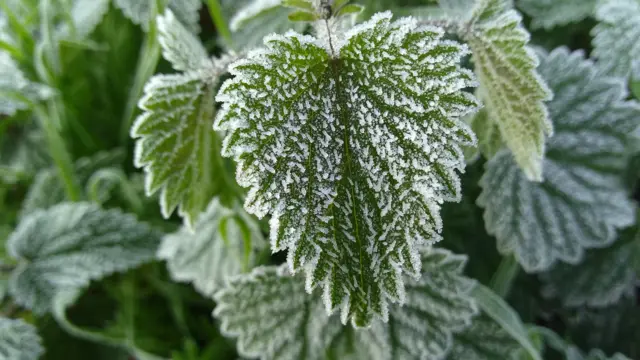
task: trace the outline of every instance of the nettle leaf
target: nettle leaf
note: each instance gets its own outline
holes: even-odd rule
[[[149,24],[152,19],[153,8],[154,4],[157,0],[114,0],[114,4],[121,9],[125,16],[130,19],[133,23],[140,25],[147,32],[149,28]],[[199,12],[202,5],[202,0],[168,0],[167,8],[173,11],[182,24],[193,33],[198,33],[200,29],[199,24],[200,17]]]
[[[560,264],[553,268],[550,272],[543,275],[544,284],[543,293],[546,297],[560,298],[566,307],[578,307],[586,305],[592,307],[604,307],[618,302],[623,295],[633,296],[637,275],[633,265],[637,261],[636,257],[640,252],[640,234],[637,229],[633,228],[625,231],[619,240],[612,246],[605,249],[592,250],[588,252],[583,262],[576,266]]]
[[[602,350],[596,349],[591,350],[586,357],[585,357],[577,347],[572,346],[566,351],[566,356],[567,360],[630,360],[629,358],[619,353],[617,353],[612,356],[607,356]]]
[[[37,102],[51,98],[56,93],[53,89],[45,85],[32,82],[27,79],[14,60],[7,53],[0,50],[0,115],[14,116],[17,111],[30,109]]]
[[[528,46],[530,35],[522,25],[521,16],[512,9],[508,0],[480,0],[474,8],[470,26],[472,30],[463,35],[472,50],[475,69],[480,85],[480,96],[485,106],[488,118],[498,126],[503,140],[528,178],[533,181],[542,181],[542,163],[545,150],[545,136],[551,135],[553,127],[544,102],[552,98],[552,93],[536,70],[539,61],[533,50]]]
[[[21,263],[11,276],[9,286],[10,293],[17,303],[39,314],[47,312],[50,308],[54,295],[60,291],[84,287],[92,280],[96,280],[115,272],[125,271],[153,259],[162,234],[137,221],[134,216],[121,213],[117,210],[103,210],[94,204],[84,203],[64,203],[45,210],[39,210],[24,218],[7,241],[7,250],[10,255]]]
[[[167,266],[173,279],[177,281],[192,282],[196,289],[206,296],[212,296],[216,291],[224,286],[230,277],[247,271],[255,266],[259,249],[263,249],[265,245],[259,226],[252,218],[241,209],[234,210],[224,207],[216,197],[192,230],[184,228],[175,233],[165,236],[158,252],[158,257],[167,261]]]
[[[498,324],[486,315],[483,314],[473,319],[471,326],[463,331],[454,335],[453,345],[446,359],[455,360],[474,360],[515,359],[521,348],[520,344]]]
[[[160,199],[162,213],[167,219],[178,206],[178,212],[188,226],[192,226],[221,186],[214,177],[215,171],[221,171],[218,150],[220,141],[211,127],[215,111],[214,95],[220,78],[233,58],[229,56],[218,59],[209,59],[198,39],[184,28],[171,12],[167,11],[158,21],[164,55],[176,69],[187,72],[168,75],[157,75],[150,79],[145,88],[145,94],[138,106],[144,111],[136,120],[131,130],[131,137],[137,138],[134,161],[136,166],[144,168],[146,175],[145,189],[149,196],[161,190]]]
[[[596,4],[599,0],[564,0],[560,1],[554,0],[518,0],[517,4],[521,10],[532,18],[531,27],[535,29],[543,28],[548,30],[558,26],[562,26],[581,21],[593,15],[595,11]]]
[[[304,269],[307,276],[307,292],[321,284],[328,313],[340,306],[344,322],[350,317],[355,325],[367,326],[374,315],[387,319],[387,302],[405,302],[403,272],[419,276],[421,268],[417,248],[439,240],[441,225],[439,211],[442,201],[457,201],[460,197],[460,186],[456,171],[465,168],[461,146],[475,143],[474,135],[460,118],[477,108],[477,102],[464,88],[475,85],[471,73],[459,68],[459,60],[467,51],[462,45],[442,39],[443,30],[431,27],[419,28],[413,19],[403,19],[391,24],[391,13],[381,13],[327,45],[324,40],[292,33],[265,38],[266,48],[233,65],[231,72],[236,77],[223,84],[217,99],[225,104],[214,125],[217,130],[230,130],[223,147],[223,156],[233,156],[238,162],[237,180],[241,186],[251,187],[244,207],[259,218],[271,213],[271,242],[273,251],[288,250],[288,263],[294,272]]]
[[[483,191],[477,203],[486,209],[484,216],[487,230],[497,237],[499,251],[504,254],[514,254],[526,271],[534,272],[547,270],[558,261],[575,264],[580,262],[586,249],[606,247],[616,239],[616,229],[631,225],[634,220],[634,206],[627,193],[623,179],[629,156],[629,139],[640,115],[640,107],[637,103],[624,101],[627,95],[625,85],[621,80],[600,76],[593,62],[585,60],[583,52],[570,53],[566,48],[559,48],[548,54],[541,54],[542,60],[539,70],[556,94],[554,100],[547,104],[557,132],[549,141],[544,164],[545,182],[533,183],[529,181],[507,152],[501,152],[486,165],[486,172],[481,180]]]
[[[487,110],[483,108],[473,116],[472,115],[469,124],[476,135],[478,140],[478,149],[487,159],[491,159],[499,150],[503,148],[503,143],[499,128],[497,124],[490,120]]]
[[[390,311],[388,323],[376,322],[368,329],[358,330],[342,326],[336,316],[328,317],[318,296],[305,293],[305,279],[289,275],[287,266],[259,268],[248,275],[243,275],[232,280],[229,286],[216,295],[217,306],[213,314],[222,321],[221,329],[226,336],[237,337],[240,356],[265,359],[324,359],[328,356],[335,359],[362,358],[368,357],[375,360],[432,359],[441,358],[452,344],[452,332],[465,329],[477,311],[475,304],[469,294],[474,282],[461,275],[466,259],[442,250],[433,250],[422,255],[424,273],[420,280],[407,279],[407,303],[403,306],[394,306]]]
[[[42,341],[37,332],[36,328],[32,325],[27,323],[20,319],[11,319],[0,317],[0,360],[34,360],[39,359],[44,352],[42,345]]]
[[[640,3],[636,0],[603,0],[598,3],[596,11],[596,18],[599,22],[592,31],[593,41],[593,57],[598,60],[598,64],[604,72],[613,76],[627,77],[631,75],[633,64],[640,56],[640,44],[636,40],[640,35]]]

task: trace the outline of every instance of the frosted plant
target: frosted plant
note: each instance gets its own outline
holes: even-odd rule
[[[453,345],[446,359],[451,360],[486,360],[503,359],[507,360],[515,358],[521,348],[519,344],[505,330],[486,315],[482,314],[473,319],[472,325],[463,331],[454,335]]]
[[[335,359],[371,359],[376,360],[439,359],[448,351],[452,342],[452,332],[466,328],[477,311],[474,301],[468,296],[474,282],[460,275],[466,259],[441,250],[434,250],[422,255],[424,273],[420,280],[407,279],[407,302],[404,307],[395,306],[390,310],[388,323],[375,322],[370,329],[358,330],[342,326],[336,317],[326,317],[320,297],[304,293],[304,279],[290,275],[286,266],[259,268],[248,275],[242,275],[231,281],[228,287],[216,295],[217,306],[213,315],[222,321],[222,331],[229,336],[238,337],[238,349],[241,356],[254,358],[269,359],[324,359],[326,354],[332,354]]]
[[[138,105],[145,111],[136,120],[131,130],[131,136],[137,139],[135,157],[135,166],[144,168],[146,175],[146,191],[148,195],[161,191],[160,199],[163,216],[169,217],[176,207],[188,226],[192,226],[200,213],[204,211],[219,188],[220,177],[213,176],[221,170],[221,159],[217,153],[220,141],[211,128],[215,111],[214,95],[221,76],[226,72],[226,66],[235,58],[228,56],[218,59],[210,59],[198,39],[183,27],[170,10],[157,20],[164,57],[171,62],[174,68],[184,73],[153,76],[145,87],[145,94]]]
[[[142,26],[146,32],[149,28],[149,22],[152,21],[152,7],[156,5],[156,0],[114,0],[114,4],[134,23]],[[199,11],[202,5],[202,0],[167,0],[167,8],[174,12],[181,23],[185,25],[190,32],[195,33],[199,32]]]
[[[617,353],[612,356],[608,356],[601,350],[597,349],[591,350],[585,357],[577,347],[571,346],[566,353],[566,359],[569,360],[631,360],[625,356],[621,354]]]
[[[602,77],[593,62],[585,60],[582,52],[571,53],[565,48],[559,48],[548,54],[542,54],[543,59],[539,71],[555,92],[555,99],[547,104],[557,132],[549,141],[544,163],[545,181],[541,183],[530,183],[506,151],[500,152],[487,164],[486,172],[480,182],[483,191],[477,202],[486,209],[484,214],[487,230],[497,237],[499,251],[504,254],[514,254],[526,271],[545,271],[558,261],[575,264],[582,260],[585,249],[606,247],[616,239],[616,229],[631,225],[634,220],[634,205],[628,197],[622,178],[629,156],[630,133],[636,128],[640,110],[638,103],[624,101],[627,95],[624,85],[619,79]]]
[[[605,249],[592,250],[588,252],[583,262],[576,266],[558,265],[543,276],[544,284],[542,292],[546,297],[555,297],[561,299],[565,307],[577,307],[585,305],[592,307],[603,307],[618,302],[622,296],[633,296],[638,275],[633,265],[635,261],[640,260],[640,233],[634,228],[626,231],[620,239],[612,246]]]
[[[14,60],[5,52],[0,49],[0,115],[14,116],[17,111],[29,109],[38,102],[44,100],[51,98],[55,94],[54,90],[45,85],[33,82],[27,79]]]
[[[223,287],[231,276],[245,272],[256,264],[258,251],[265,247],[264,240],[258,226],[252,218],[241,209],[235,211],[221,205],[219,198],[214,198],[192,231],[184,228],[173,234],[166,235],[158,251],[158,257],[167,261],[167,266],[173,279],[177,281],[191,282],[198,291],[207,296],[211,296],[219,289]]]
[[[72,4],[71,13],[70,15],[74,26],[73,32],[67,24],[63,24],[59,30],[58,36],[80,39],[86,38],[97,26],[102,20],[108,11],[109,10],[110,0],[74,0]]]
[[[133,216],[124,214],[117,210],[103,210],[94,204],[84,203],[64,203],[45,210],[38,210],[23,219],[7,241],[7,252],[20,263],[18,268],[12,272],[9,284],[9,292],[17,303],[39,314],[49,311],[52,298],[59,291],[84,287],[92,280],[96,280],[113,273],[127,270],[153,259],[160,240],[160,234],[145,224],[138,222]]]
[[[596,3],[600,0],[518,0],[516,3],[520,9],[528,15],[532,17],[531,28],[536,29],[540,28],[549,29],[558,26],[562,26],[581,21],[593,15],[595,11]]]
[[[36,331],[36,328],[20,319],[16,320],[0,317],[0,360],[36,360],[45,352],[41,344],[41,340]]]
[[[545,150],[545,137],[552,133],[552,127],[544,101],[551,99],[551,93],[544,81],[535,70],[538,65],[537,56],[528,45],[530,36],[521,24],[521,17],[510,5],[510,0],[478,0],[472,12],[472,17],[468,24],[463,26],[462,35],[467,40],[472,51],[476,74],[480,83],[480,95],[487,112],[487,118],[499,128],[503,141],[512,152],[517,162],[529,180],[542,181],[542,163]]]
[[[600,0],[596,10],[596,18],[599,22],[592,31],[593,39],[593,56],[598,60],[598,64],[606,74],[614,76],[627,77],[631,74],[633,62],[640,58],[640,44],[637,40],[640,36],[640,2],[636,0]]]
[[[470,117],[470,125],[477,137],[478,141],[478,149],[483,155],[489,159],[493,157],[503,146],[502,138],[497,124],[491,121],[491,120],[486,109],[482,109],[474,115]]]
[[[240,185],[250,188],[244,207],[259,218],[271,213],[271,242],[273,251],[288,250],[288,263],[294,272],[305,269],[308,293],[320,284],[328,313],[341,308],[343,322],[351,317],[355,325],[367,326],[375,315],[386,321],[388,302],[405,302],[403,272],[417,276],[422,272],[417,249],[438,241],[441,224],[439,209],[442,201],[457,201],[461,194],[456,171],[464,168],[461,146],[475,144],[473,133],[460,118],[477,108],[476,100],[462,89],[475,85],[472,74],[459,68],[459,58],[467,53],[465,46],[442,39],[443,30],[433,27],[418,27],[415,20],[409,18],[391,22],[391,13],[381,13],[344,34],[320,39],[291,32],[265,38],[265,48],[232,65],[230,72],[236,77],[224,83],[217,98],[224,105],[215,122],[215,129],[229,131],[223,146],[223,155],[234,157],[238,163],[237,179]]]

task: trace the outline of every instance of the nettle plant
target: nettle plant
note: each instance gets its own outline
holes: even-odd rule
[[[455,0],[426,1],[270,0],[223,1],[177,0],[3,0],[0,4],[0,234],[7,250],[1,254],[0,360],[85,359],[87,355],[107,359],[425,359],[525,359],[618,360],[640,358],[640,311],[639,302],[640,236],[637,188],[640,176],[640,102],[640,5],[639,0]]]

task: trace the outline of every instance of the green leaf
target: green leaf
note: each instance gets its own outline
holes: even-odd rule
[[[294,22],[303,21],[309,22],[317,20],[317,18],[315,14],[304,11],[295,11],[297,12],[290,13],[288,16],[289,20]]]
[[[195,288],[204,295],[208,297],[212,296],[216,291],[224,286],[230,277],[247,271],[256,265],[258,251],[265,247],[264,241],[258,224],[247,214],[242,209],[232,210],[221,205],[219,199],[215,198],[195,226],[194,231],[184,228],[173,234],[166,235],[158,252],[158,257],[167,261],[167,266],[173,279],[177,281],[192,282]]]
[[[498,125],[489,119],[487,109],[481,109],[478,113],[471,117],[470,124],[471,127],[478,139],[478,148],[481,154],[485,156],[485,158],[490,159],[503,147],[503,144]]]
[[[527,331],[519,317],[517,312],[510,307],[501,297],[494,293],[488,288],[478,283],[474,288],[472,294],[480,309],[490,318],[494,321],[526,350],[527,354],[534,360],[542,360],[537,348],[532,342]]]
[[[391,23],[391,13],[382,13],[349,31],[342,39],[333,38],[332,42],[290,32],[284,36],[274,35],[265,39],[265,48],[234,64],[230,71],[236,77],[223,84],[217,99],[224,103],[214,126],[216,130],[229,130],[223,146],[223,155],[233,157],[238,161],[237,179],[240,185],[250,188],[245,204],[245,209],[261,218],[270,213],[272,251],[288,250],[288,262],[293,272],[304,270],[307,277],[307,292],[321,285],[328,313],[341,307],[343,322],[350,318],[356,326],[367,326],[375,315],[385,320],[388,302],[405,302],[403,273],[420,275],[419,247],[438,241],[441,224],[439,209],[442,202],[460,200],[460,187],[457,172],[465,167],[461,146],[475,144],[473,133],[460,118],[477,108],[477,101],[464,88],[474,85],[471,72],[460,69],[459,60],[466,52],[464,46],[442,39],[443,30],[431,27],[421,28],[410,18]]]
[[[350,327],[343,327],[335,316],[327,317],[319,297],[304,293],[304,278],[290,276],[285,266],[278,267],[258,268],[252,274],[240,276],[231,281],[230,285],[216,295],[217,307],[213,314],[222,321],[221,329],[226,336],[238,337],[238,349],[241,356],[265,359],[322,359],[371,358],[379,360],[404,359],[440,359],[451,346],[453,331],[460,331],[468,326],[476,311],[475,305],[468,295],[473,283],[460,275],[466,259],[441,250],[434,250],[423,254],[424,273],[420,280],[410,281],[407,286],[408,300],[405,306],[396,306],[390,310],[388,323],[375,322],[370,329],[354,330]]]
[[[558,26],[564,26],[573,23],[579,22],[593,15],[595,11],[597,0],[518,0],[517,4],[520,9],[532,18],[531,25],[533,29],[543,28],[548,30]]]
[[[84,287],[92,280],[99,279],[112,273],[125,271],[153,259],[161,235],[146,225],[137,221],[133,216],[124,214],[116,210],[103,210],[95,205],[86,203],[64,203],[45,210],[39,210],[24,218],[7,241],[7,248],[10,255],[19,261],[19,267],[12,273],[9,289],[16,302],[38,314],[46,313],[50,308],[52,299],[59,291]]]
[[[37,360],[45,352],[41,344],[41,340],[37,333],[36,328],[20,319],[16,320],[0,317],[0,360]]]
[[[337,17],[345,15],[354,14],[358,14],[362,12],[364,8],[363,6],[356,4],[348,4],[340,9],[336,14],[335,16]]]
[[[586,305],[592,307],[601,307],[610,305],[617,302],[625,295],[634,297],[635,284],[638,277],[633,265],[636,260],[635,256],[640,250],[640,232],[635,228],[625,231],[619,240],[612,246],[605,249],[592,250],[588,252],[583,262],[576,266],[560,264],[555,267],[549,272],[543,275],[544,285],[542,292],[547,297],[553,297],[561,299],[564,306],[569,307],[578,307]]]
[[[313,3],[307,0],[282,0],[281,3],[282,6],[290,7],[300,9],[302,10],[313,11],[315,10]]]
[[[223,171],[218,153],[219,139],[211,128],[215,110],[214,94],[220,78],[233,58],[228,56],[218,59],[209,59],[196,37],[183,29],[170,11],[159,19],[163,53],[176,69],[187,70],[183,73],[153,76],[145,86],[145,94],[138,106],[144,111],[136,120],[131,130],[131,137],[137,138],[134,163],[137,167],[144,168],[146,175],[145,189],[148,196],[160,191],[161,211],[167,219],[176,208],[188,226],[192,226],[216,193],[220,191],[220,177],[216,178],[215,174]]]
[[[636,0],[601,0],[598,4],[596,11],[596,18],[599,22],[592,30],[593,40],[592,44],[594,48],[592,55],[598,60],[598,66],[606,73],[610,75],[627,78],[631,74],[633,62],[640,58],[640,42],[636,41],[640,36],[640,2]]]
[[[202,0],[168,0],[168,6],[184,26],[192,33],[198,33],[200,28],[199,25],[200,17],[199,12],[202,5]],[[130,19],[133,23],[140,25],[147,32],[149,28],[149,22],[154,19],[151,19],[152,13],[152,7],[157,0],[114,0],[114,4],[121,9],[125,16]]]
[[[53,89],[45,85],[32,82],[28,80],[19,68],[17,64],[7,53],[0,50],[0,115],[14,116],[18,110],[26,110],[30,108],[40,101],[48,99],[54,96],[55,92]]]
[[[500,359],[504,360],[513,359],[521,348],[520,344],[507,332],[487,315],[483,314],[473,319],[472,326],[463,331],[454,335],[453,345],[450,352],[447,355],[447,359],[454,360],[493,360]]]
[[[528,45],[530,36],[521,23],[521,17],[516,11],[511,9],[508,0],[480,0],[475,7],[470,25],[472,30],[462,35],[468,42],[472,51],[476,74],[480,83],[479,94],[484,103],[488,119],[496,124],[500,131],[503,141],[512,152],[517,162],[529,180],[542,181],[542,164],[545,151],[545,136],[552,134],[553,128],[544,102],[551,99],[551,92],[536,70],[538,63],[537,56]]]
[[[70,15],[74,26],[73,33],[68,24],[64,24],[59,30],[59,36],[81,40],[89,36],[102,20],[109,10],[110,0],[74,0],[72,6]]]
[[[630,201],[623,179],[629,156],[630,133],[636,128],[640,110],[637,103],[624,101],[627,95],[624,84],[620,80],[601,76],[592,62],[584,59],[582,52],[571,53],[565,48],[559,48],[548,54],[542,54],[541,73],[557,95],[548,105],[557,133],[549,139],[544,166],[545,181],[541,183],[529,182],[507,152],[501,152],[486,164],[486,172],[481,181],[483,191],[477,203],[485,208],[485,222],[488,231],[497,237],[499,251],[504,254],[514,254],[527,272],[546,271],[558,261],[574,264],[580,262],[586,249],[606,247],[616,239],[616,229],[631,225],[634,220],[634,204]]]

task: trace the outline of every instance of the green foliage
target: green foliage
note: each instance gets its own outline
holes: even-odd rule
[[[536,29],[540,28],[549,29],[558,26],[563,26],[572,23],[578,22],[593,15],[598,0],[564,0],[560,1],[552,0],[518,0],[516,3],[526,14],[532,17],[531,28]]]
[[[37,334],[35,327],[20,320],[13,320],[0,317],[0,360],[37,360],[44,351],[41,344],[41,340]]]
[[[517,341],[500,326],[486,315],[481,315],[474,319],[471,326],[458,334],[455,335],[452,349],[447,358],[451,360],[463,359],[468,360],[514,359],[520,350],[520,346]]]
[[[148,31],[150,22],[154,20],[151,17],[154,12],[153,8],[160,10],[159,4],[163,3],[157,0],[114,0],[114,4],[133,22],[141,26],[146,31]],[[185,25],[191,32],[196,33],[199,31],[199,11],[202,4],[202,0],[167,0],[167,7],[176,14],[181,23]]]

